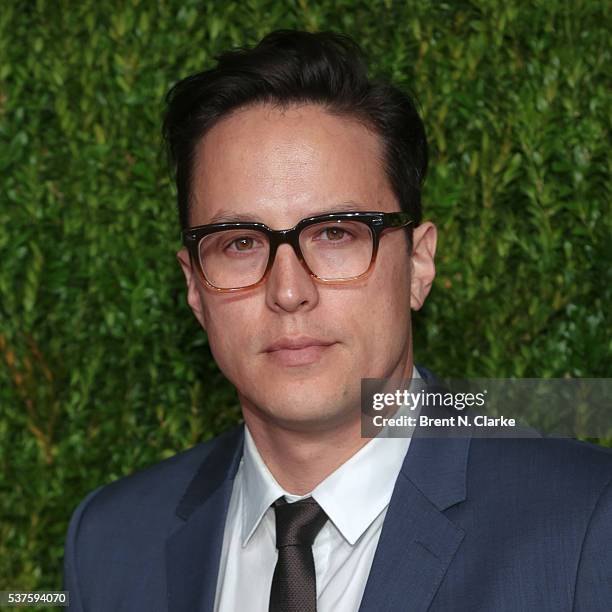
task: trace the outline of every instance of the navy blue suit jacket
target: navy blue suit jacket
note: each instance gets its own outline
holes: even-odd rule
[[[612,611],[612,452],[585,443],[556,439],[421,438],[412,440],[391,499],[359,612],[403,611],[416,612],[521,612]],[[94,491],[76,509],[68,530],[65,553],[65,588],[70,591],[71,610],[94,612],[212,612],[225,522],[234,477],[242,454],[243,425],[145,470]]]

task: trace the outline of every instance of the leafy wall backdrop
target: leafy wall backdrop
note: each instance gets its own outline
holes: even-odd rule
[[[182,276],[174,255],[180,245],[173,187],[161,146],[160,123],[165,91],[178,79],[212,65],[214,56],[229,47],[252,43],[275,28],[333,29],[352,35],[372,59],[372,72],[386,73],[418,97],[431,142],[431,169],[424,195],[425,214],[441,228],[438,277],[426,308],[415,317],[416,361],[445,376],[514,377],[611,377],[612,225],[610,194],[609,19],[603,0],[459,1],[446,2],[261,0],[20,1],[2,0],[0,20],[0,588],[60,588],[64,532],[72,509],[87,491],[215,435],[240,419],[235,393],[214,366],[205,337],[186,305]]]

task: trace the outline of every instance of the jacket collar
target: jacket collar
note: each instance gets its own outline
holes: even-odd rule
[[[443,511],[455,504],[465,500],[467,495],[467,467],[470,444],[470,437],[445,437],[445,431],[440,429],[440,435],[436,437],[424,437],[419,435],[417,429],[417,434],[412,441],[411,446],[402,467],[402,472],[438,510]],[[422,366],[418,366],[419,371],[426,383],[428,392],[448,391],[443,382],[431,372]]]
[[[166,574],[169,612],[213,612],[217,579],[223,541],[224,527],[234,479],[241,458],[243,445],[243,426],[241,425],[218,437],[213,443],[213,447],[189,485],[176,510],[177,515],[185,521],[166,541]]]
[[[374,612],[378,610],[423,612],[428,609],[465,535],[465,531],[446,517],[445,510],[465,500],[467,495],[466,481],[470,438],[442,437],[423,437],[417,429],[408,450],[389,505],[359,611]],[[430,371],[419,367],[420,374],[427,381],[428,391],[445,389]]]
[[[201,505],[220,487],[228,480],[234,480],[243,453],[244,435],[244,425],[241,424],[217,437],[211,451],[188,486],[177,507],[176,514],[184,520],[188,520],[195,510]]]

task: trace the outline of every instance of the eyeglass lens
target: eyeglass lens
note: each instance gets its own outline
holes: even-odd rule
[[[305,227],[300,234],[299,241],[303,257],[311,272],[322,280],[341,280],[356,277],[366,272],[372,259],[373,243],[372,232],[367,224],[351,220],[336,220],[317,223]],[[210,234],[201,239],[199,246],[199,256],[202,269],[208,282],[217,288],[224,289],[244,287],[258,283],[264,275],[268,262],[270,247],[267,235],[261,231],[249,229],[229,229]]]

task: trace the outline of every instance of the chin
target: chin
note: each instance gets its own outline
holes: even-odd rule
[[[273,422],[284,428],[296,431],[325,431],[340,424],[360,417],[359,398],[353,403],[354,407],[347,405],[345,397],[341,398],[338,394],[321,395],[316,388],[311,388],[308,392],[283,394],[280,398],[276,393],[274,398],[263,398],[258,405],[266,408],[259,408],[265,415],[267,420],[271,423]]]

